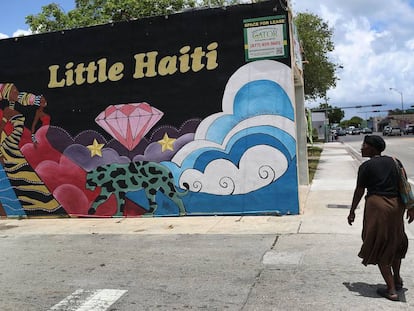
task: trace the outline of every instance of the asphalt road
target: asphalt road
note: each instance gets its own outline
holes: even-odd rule
[[[413,183],[414,179],[414,135],[392,136],[382,136],[382,133],[373,133],[383,137],[386,143],[386,149],[382,154],[387,155],[394,156],[401,160],[406,170],[409,180],[410,178]],[[363,139],[364,135],[360,135],[348,135],[339,137],[339,141],[341,141],[353,148],[360,155],[360,149]]]
[[[1,285],[0,298],[0,310],[7,311],[90,310],[90,311],[117,310],[127,311],[152,310],[243,310],[250,293],[263,269],[262,258],[275,242],[276,235],[102,235],[98,234],[80,235],[26,235],[8,236],[6,229],[0,232],[0,281]],[[97,289],[107,289],[100,293],[108,299],[108,290],[115,290],[121,293],[119,298],[108,308],[98,308],[102,301],[97,302],[95,307],[88,309],[76,309],[77,301],[85,301],[88,292]]]

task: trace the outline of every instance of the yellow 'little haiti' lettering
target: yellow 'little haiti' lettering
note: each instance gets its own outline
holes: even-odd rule
[[[179,55],[166,56],[162,58],[157,62],[158,51],[153,51],[134,55],[135,61],[135,70],[133,76],[136,79],[147,77],[154,77],[158,74],[162,76],[171,75],[175,74],[178,70],[181,73],[185,73],[191,70],[196,73],[204,68],[208,70],[213,70],[218,67],[217,58],[217,52],[218,42],[212,42],[207,47],[207,51],[204,51],[202,47],[195,47],[190,55],[191,47],[189,46],[184,46],[179,51]]]
[[[135,63],[135,68],[133,78],[137,79],[146,77],[150,77],[171,75],[177,72],[184,73],[189,71],[198,72],[204,68],[208,70],[213,70],[218,67],[217,58],[217,52],[218,42],[212,42],[207,47],[207,51],[204,51],[202,47],[196,47],[190,54],[191,46],[183,46],[179,51],[180,55],[165,56],[158,61],[157,56],[159,52],[153,51],[134,55]],[[87,64],[83,63],[76,64],[72,62],[66,63],[64,72],[60,72],[60,65],[53,65],[49,66],[49,79],[48,88],[59,88],[67,86],[87,84],[102,83],[109,80],[113,82],[121,80],[124,76],[124,64],[121,62],[116,62],[109,66],[107,58],[102,58],[96,61],[92,61]]]
[[[51,88],[57,88],[66,86],[81,85],[85,83],[92,84],[96,82],[102,83],[108,80],[113,81],[118,81],[123,78],[124,74],[123,75],[124,66],[121,62],[117,62],[108,67],[106,58],[102,58],[97,61],[92,61],[87,65],[80,63],[76,65],[72,62],[68,62],[65,66],[66,71],[64,73],[64,77],[59,77],[58,74],[60,67],[59,65],[53,65],[49,66],[49,71],[50,75],[48,87]]]

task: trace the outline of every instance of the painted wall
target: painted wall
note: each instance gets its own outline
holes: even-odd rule
[[[58,216],[106,217],[238,214],[295,214],[299,213],[296,151],[294,89],[289,50],[289,30],[286,11],[281,7],[276,9],[274,0],[261,3],[195,11],[172,15],[13,39],[0,40],[1,59],[0,64],[1,124],[0,212],[2,216],[17,217],[53,215]]]

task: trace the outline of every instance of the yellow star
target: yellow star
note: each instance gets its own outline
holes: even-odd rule
[[[174,138],[170,138],[167,133],[165,133],[163,139],[158,141],[162,148],[162,152],[169,150],[174,151],[173,147],[173,143],[177,140]]]
[[[95,156],[96,155],[102,157],[102,149],[104,145],[105,144],[99,144],[95,138],[92,145],[88,145],[87,147],[90,151],[91,153],[91,157]]]

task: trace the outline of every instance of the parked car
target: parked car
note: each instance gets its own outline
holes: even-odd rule
[[[408,135],[409,134],[414,134],[414,124],[409,124],[409,126],[408,124],[404,130],[404,134]]]
[[[338,136],[345,136],[347,134],[345,129],[339,128],[337,128],[336,131]]]
[[[383,129],[383,133],[382,131],[383,136],[387,136],[391,130],[393,128],[390,126],[385,126]]]
[[[348,127],[346,130],[346,134],[352,135],[350,134],[352,134],[352,130],[356,127]]]
[[[362,134],[372,134],[372,130],[368,127],[364,127],[362,130]]]
[[[399,127],[392,127],[390,131],[389,131],[387,135],[390,136],[401,136],[403,132]]]
[[[359,128],[356,128],[352,129],[352,130],[351,134],[354,135],[360,135],[361,131],[361,129]]]

